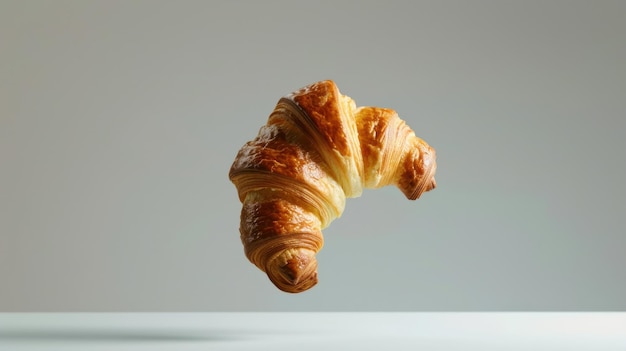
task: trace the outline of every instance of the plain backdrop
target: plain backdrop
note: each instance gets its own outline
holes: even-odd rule
[[[626,310],[626,161],[626,1],[115,1],[0,1],[0,311],[479,311]],[[348,200],[345,213],[324,231],[325,245],[319,255],[319,285],[296,296],[281,292],[244,256],[238,232],[240,203],[226,174],[240,146],[255,136],[282,95],[321,79],[331,79],[358,104],[392,108],[438,152],[437,189],[412,203],[393,187],[367,191],[360,198]]]

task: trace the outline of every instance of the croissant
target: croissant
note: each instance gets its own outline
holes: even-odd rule
[[[351,98],[341,94],[333,81],[327,80],[307,86],[280,99],[256,138],[246,143],[239,151],[229,171],[229,178],[236,186],[242,206],[240,232],[245,254],[250,261],[267,274],[276,287],[286,292],[295,293],[304,291],[317,284],[317,262],[315,255],[323,246],[322,230],[343,213],[346,199],[360,196],[364,188],[376,188],[395,184],[411,201],[419,198],[422,193],[435,188],[435,151],[412,131],[394,110],[375,107],[357,107]]]

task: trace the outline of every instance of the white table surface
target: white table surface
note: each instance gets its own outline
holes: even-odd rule
[[[239,350],[321,350],[325,351],[344,350],[568,350],[626,350],[626,313],[0,313],[0,351],[37,350]]]

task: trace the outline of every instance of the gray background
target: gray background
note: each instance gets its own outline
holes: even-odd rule
[[[412,310],[626,310],[626,258],[624,133],[626,125],[626,1],[357,1],[285,2],[151,1],[0,1],[0,311],[69,311]],[[318,254],[320,283],[310,291],[295,296],[280,292],[244,257],[238,235],[240,203],[226,174],[238,149],[258,132],[280,96],[314,81],[330,78],[360,105],[393,107],[408,124],[438,151],[438,189],[411,203],[394,187],[365,192],[361,198],[348,200],[345,213],[325,230],[325,248]]]

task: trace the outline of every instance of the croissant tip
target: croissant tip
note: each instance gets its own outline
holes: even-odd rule
[[[419,182],[417,186],[409,192],[405,192],[406,197],[410,200],[415,200],[419,199],[424,192],[427,192],[432,190],[436,188],[437,185],[434,177],[431,177],[430,180],[426,179],[422,180],[424,181]]]
[[[399,185],[409,200],[417,200],[425,192],[435,189],[437,185],[435,178],[436,168],[436,158],[434,150],[429,147],[420,153],[422,159],[418,158],[413,160],[418,161],[417,164],[413,163],[413,167],[408,167],[409,172],[406,173],[405,181]],[[417,169],[423,169],[423,172],[416,172]]]
[[[309,289],[317,284],[317,262],[314,256],[314,252],[306,249],[301,249],[296,252],[288,252],[281,258],[274,260],[272,267],[267,268],[267,274],[270,279],[280,290],[291,293],[298,293]]]

